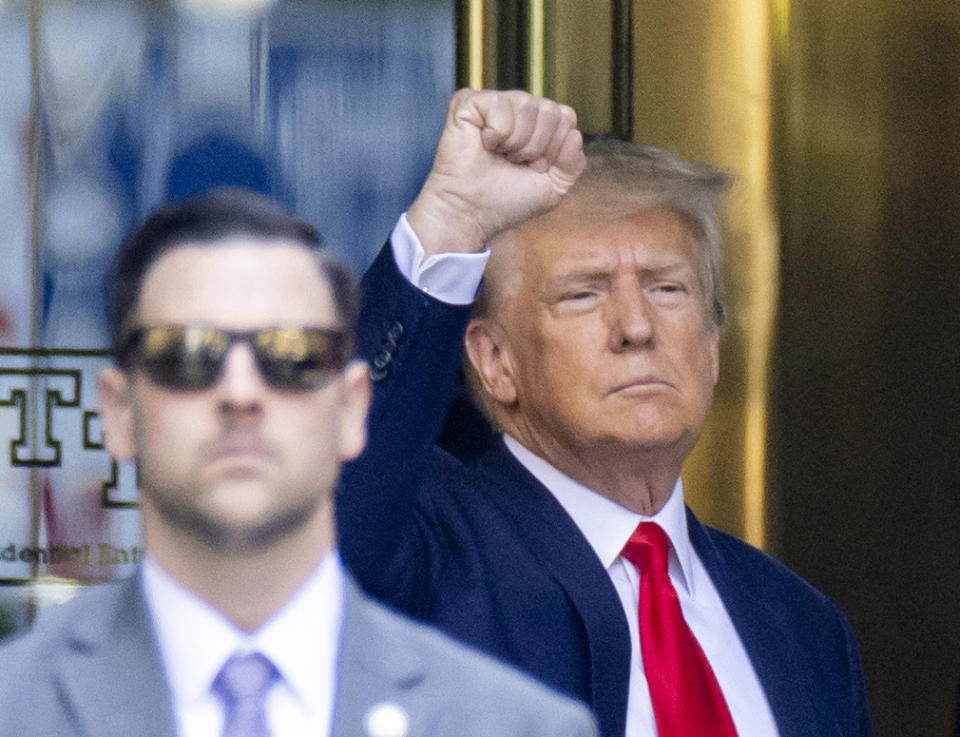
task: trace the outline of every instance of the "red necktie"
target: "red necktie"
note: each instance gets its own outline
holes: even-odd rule
[[[669,538],[656,523],[642,522],[637,527],[621,554],[638,568],[640,573],[639,630],[642,656],[659,737],[736,737],[736,732],[727,706],[712,670],[699,644],[683,618],[676,592],[667,574],[667,561],[670,544]]]

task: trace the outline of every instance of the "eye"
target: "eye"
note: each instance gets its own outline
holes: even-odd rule
[[[651,290],[656,293],[666,295],[683,294],[689,292],[687,285],[681,281],[662,281],[651,284]]]
[[[599,303],[602,295],[600,290],[589,288],[575,288],[561,293],[555,303],[554,307],[562,312],[579,314],[593,310]]]
[[[597,293],[591,290],[575,290],[561,295],[560,300],[563,301],[574,301],[572,302],[582,301],[596,297]]]
[[[547,302],[552,313],[558,316],[575,316],[589,314],[600,304],[602,294],[600,290],[592,288],[576,287],[558,292],[551,298]]]

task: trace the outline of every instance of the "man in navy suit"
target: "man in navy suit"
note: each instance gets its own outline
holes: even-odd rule
[[[377,391],[396,397],[428,394],[428,405],[383,402],[373,413],[431,412],[451,398],[459,350],[453,325],[465,324],[465,345],[478,398],[501,434],[481,459],[468,465],[437,451],[425,483],[416,490],[397,485],[376,497],[341,494],[337,512],[344,559],[368,591],[518,666],[592,706],[604,737],[636,737],[667,734],[647,684],[662,674],[647,672],[638,615],[641,572],[622,554],[641,522],[654,522],[666,536],[667,574],[686,627],[697,642],[738,737],[865,737],[870,731],[860,660],[847,620],[835,604],[776,561],[732,537],[701,525],[684,504],[681,466],[698,441],[718,375],[718,344],[724,314],[719,299],[719,201],[730,183],[724,173],[659,150],[604,140],[587,146],[588,169],[557,208],[494,239],[481,299],[468,319],[465,308],[424,304],[422,312],[450,317],[446,332],[408,330],[400,340],[384,340],[375,363]],[[420,197],[456,202],[466,197],[431,174]],[[430,352],[437,372],[416,378],[399,370],[412,354]]]

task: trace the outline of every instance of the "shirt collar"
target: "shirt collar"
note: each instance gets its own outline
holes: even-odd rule
[[[255,632],[246,634],[212,606],[176,581],[152,558],[147,556],[144,562],[142,579],[146,601],[156,630],[159,646],[175,703],[197,704],[208,695],[215,677],[226,660],[235,652],[260,651],[271,660],[296,698],[305,702],[309,708],[322,701],[324,684],[333,683],[342,621],[344,585],[342,563],[334,549],[326,554],[316,569],[289,601]]]
[[[549,490],[573,520],[596,553],[604,567],[608,570],[620,559],[620,553],[639,523],[643,521],[655,521],[670,538],[672,546],[668,564],[668,572],[675,585],[682,585],[690,595],[694,595],[692,549],[688,532],[682,481],[679,477],[671,494],[664,506],[653,516],[637,514],[568,477],[545,460],[532,452],[508,435],[504,435],[504,443],[520,463]]]

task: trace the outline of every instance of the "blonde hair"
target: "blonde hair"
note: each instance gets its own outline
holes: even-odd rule
[[[610,137],[598,137],[584,143],[588,164],[571,194],[595,201],[612,196],[634,211],[649,207],[666,207],[677,215],[693,236],[702,253],[704,268],[702,278],[709,316],[717,326],[721,326],[725,318],[721,298],[721,217],[724,198],[732,183],[731,173],[705,163],[687,161],[674,152],[652,146],[638,145]]]

